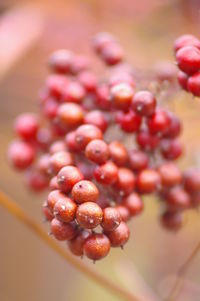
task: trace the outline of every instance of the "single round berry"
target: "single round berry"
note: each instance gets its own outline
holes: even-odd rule
[[[61,169],[62,168],[69,165],[73,165],[74,163],[74,159],[71,153],[65,151],[61,151],[54,154],[50,157],[49,164],[49,168],[51,173],[53,174],[57,174]]]
[[[138,176],[137,181],[137,187],[140,193],[152,193],[156,191],[159,188],[160,184],[160,177],[158,172],[152,169],[146,169],[142,171],[141,171]]]
[[[168,162],[161,165],[158,170],[161,178],[161,182],[164,187],[169,187],[174,186],[180,183],[182,179],[182,175],[179,169],[175,164],[171,162]]]
[[[172,139],[178,137],[180,135],[182,128],[182,127],[181,123],[178,117],[171,113],[168,113],[168,117],[170,121],[169,127],[167,129],[164,134],[164,137]]]
[[[87,125],[83,125],[78,128],[75,133],[75,140],[79,149],[82,150],[84,150],[88,143],[93,140],[96,139],[102,139],[103,136],[101,130],[97,127],[93,125],[89,125],[89,124]]]
[[[58,101],[52,97],[49,97],[45,102],[43,105],[42,110],[43,115],[49,119],[50,121],[54,119],[57,115],[57,113],[59,105]]]
[[[118,205],[115,207],[120,215],[122,221],[125,222],[126,222],[130,219],[131,215],[128,208],[126,206],[122,205]]]
[[[74,220],[76,213],[77,207],[76,203],[69,198],[64,196],[61,198],[55,203],[53,212],[56,219],[57,219],[60,221],[68,223]]]
[[[37,116],[33,114],[27,113],[26,113],[17,117],[17,118],[14,125],[15,131],[18,136],[26,140],[27,139],[34,139],[36,136],[39,126],[39,124]]]
[[[109,150],[108,146],[103,140],[95,139],[88,143],[87,147],[86,145],[85,154],[86,156],[89,160],[94,162],[98,164],[102,164],[106,162],[108,160],[109,156]]]
[[[37,162],[36,169],[42,174],[48,177],[49,175],[49,165],[50,155],[46,153],[42,155],[41,155]]]
[[[149,159],[148,160],[148,156],[145,152],[138,150],[131,150],[129,154],[129,161],[130,167],[133,171],[138,172],[146,168],[147,168]]]
[[[109,150],[110,156],[113,162],[119,166],[123,166],[127,163],[128,159],[128,153],[125,147],[121,142],[117,141],[112,141],[109,145]]]
[[[62,75],[52,74],[47,79],[46,84],[46,88],[48,92],[48,93],[51,97],[55,98],[60,101],[61,97],[62,97],[63,91],[65,87],[68,82],[67,78],[66,77]]]
[[[69,73],[74,60],[74,56],[72,52],[68,50],[62,49],[53,53],[50,57],[48,62],[51,69],[56,72],[62,74]]]
[[[142,121],[141,117],[134,112],[132,111],[127,112],[129,113],[125,113],[121,116],[120,125],[122,130],[129,133],[133,132],[137,132],[140,128],[141,122]]]
[[[156,135],[151,134],[148,130],[141,130],[137,135],[136,139],[138,144],[140,147],[142,149],[146,151],[152,151],[156,149],[160,142],[160,138]]]
[[[84,118],[84,123],[86,124],[90,124],[94,125],[99,128],[102,132],[105,132],[107,128],[108,124],[108,123],[104,115],[101,111],[97,110],[93,110],[93,111],[87,113]]]
[[[52,221],[53,217],[54,218],[53,214],[48,207],[46,201],[43,205],[42,210],[45,220],[46,221],[50,221],[48,222]]]
[[[57,201],[59,201],[61,199],[65,198],[65,196],[61,191],[56,189],[57,190],[53,190],[48,194],[47,201],[47,205],[51,212],[53,213],[54,207]]]
[[[70,192],[74,185],[78,182],[82,180],[83,180],[83,176],[79,169],[77,167],[71,166],[65,166],[67,167],[63,167],[59,172],[57,176],[57,180],[59,188],[64,192],[68,193],[69,192]]]
[[[87,229],[92,229],[97,227],[101,222],[103,218],[103,212],[99,205],[93,202],[86,202],[79,205],[79,206],[76,213],[76,219],[79,225],[84,228]]]
[[[39,171],[39,170],[32,168],[26,173],[26,182],[29,188],[34,191],[37,192],[38,192],[42,191],[48,187],[49,181],[48,177],[44,174]]]
[[[182,214],[180,212],[166,211],[161,216],[160,220],[163,227],[169,230],[176,231],[180,229],[183,223],[183,221]]]
[[[123,246],[128,240],[130,235],[130,231],[128,227],[125,222],[121,222],[119,226],[114,230],[106,233],[111,243],[111,246],[114,247],[123,247]]]
[[[70,128],[78,126],[83,122],[84,114],[82,109],[78,104],[72,103],[64,103],[63,105],[62,103],[58,109],[57,115],[59,120],[61,123],[62,124],[68,128]]]
[[[89,67],[89,61],[87,57],[82,55],[76,55],[74,61],[73,59],[73,63],[71,67],[71,73],[74,75],[76,75],[83,71],[86,71]]]
[[[115,107],[124,110],[129,109],[134,92],[132,87],[128,84],[126,83],[121,83],[114,85],[111,89],[110,94],[111,92],[111,98]]]
[[[35,158],[35,152],[32,146],[29,144],[25,142],[16,140],[10,144],[8,151],[8,158],[12,165],[17,169],[22,170],[28,168],[33,162]]]
[[[180,49],[186,46],[193,46],[197,48],[200,48],[200,41],[194,36],[190,34],[184,34],[186,35],[182,35],[175,40],[174,45],[174,51],[176,52]]]
[[[150,116],[155,112],[156,104],[156,100],[154,96],[151,92],[147,91],[140,91],[136,93],[135,94],[132,100],[132,107],[134,111],[138,114],[142,116]]]
[[[159,109],[149,118],[148,123],[148,127],[151,134],[160,134],[165,133],[168,128],[170,124],[170,121],[168,115],[165,111]]]
[[[80,74],[79,72],[78,79],[81,84],[85,89],[88,92],[94,92],[96,90],[97,84],[97,79],[95,75],[95,74],[90,71],[89,71],[85,70],[87,71],[82,71]]]
[[[80,181],[73,186],[72,192],[72,196],[75,202],[79,204],[87,202],[96,202],[99,196],[99,192],[98,189],[94,183],[90,181],[85,180],[81,180],[83,181]]]
[[[94,49],[97,53],[101,53],[103,48],[104,48],[107,43],[114,42],[115,40],[113,36],[109,33],[105,32],[101,32],[97,34],[94,38],[92,42],[92,45]]]
[[[114,230],[120,225],[121,221],[121,217],[119,212],[116,208],[112,207],[108,207],[103,210],[103,219],[101,224],[102,228],[106,231],[112,231]]]
[[[76,138],[76,132],[74,131],[72,131],[68,133],[65,137],[65,142],[68,150],[72,152],[78,152],[79,148],[79,147],[76,141],[75,136]]]
[[[73,81],[69,83],[68,83],[63,91],[63,93],[62,98],[63,102],[80,103],[81,103],[85,96],[85,91],[81,84],[77,82]]]
[[[191,200],[189,195],[181,186],[178,186],[174,187],[168,192],[166,201],[170,209],[175,210],[187,209],[188,208],[191,206]]]
[[[130,211],[131,216],[135,216],[141,213],[142,212],[144,207],[143,202],[141,198],[137,193],[134,192],[129,195],[123,200],[123,204],[127,209],[128,207],[129,213]]]
[[[187,46],[183,47],[176,52],[176,58],[178,65],[178,66],[181,70],[182,71],[190,75],[199,71],[200,67],[200,50],[197,48],[193,46]]]
[[[164,158],[168,160],[175,160],[179,158],[182,155],[183,151],[183,147],[179,140],[175,139],[164,139],[161,143],[160,148],[161,146],[161,152]]]
[[[115,183],[117,181],[118,177],[118,169],[116,165],[112,162],[108,162],[100,166],[97,166],[94,171],[94,175],[96,179],[99,183],[107,185],[111,185]]]
[[[136,179],[134,174],[130,169],[126,168],[119,168],[118,171],[118,176],[117,181],[115,185],[115,186],[119,191],[121,195],[127,195],[131,193],[134,190],[136,182]]]
[[[195,96],[200,96],[200,72],[198,72],[188,78],[187,85],[187,90],[193,94]]]
[[[49,185],[50,190],[58,190],[59,189],[57,181],[57,176],[55,176],[50,180]]]
[[[114,42],[115,43],[112,42],[105,44],[103,48],[102,49],[101,53],[101,57],[106,64],[110,66],[116,65],[116,64],[120,63],[123,59],[124,54],[123,53],[122,49],[120,45]]]
[[[77,230],[74,224],[75,223],[64,223],[60,221],[55,218],[51,221],[51,232],[57,240],[63,241],[66,240],[70,240],[74,238],[76,236]]]
[[[66,151],[66,147],[65,143],[61,140],[56,140],[58,141],[53,142],[50,147],[49,149],[49,153],[52,155],[58,152],[62,152]]]
[[[85,242],[83,247],[84,253],[87,257],[95,261],[98,260],[99,260],[107,256],[110,250],[110,242],[107,236],[103,234],[95,233],[91,235],[90,235]]]
[[[185,73],[181,71],[179,71],[177,77],[179,83],[182,88],[187,91],[188,89],[188,80],[189,76]]]
[[[191,193],[198,192],[200,191],[200,170],[193,168],[189,169],[184,172],[184,187],[187,191]]]
[[[83,250],[84,244],[86,240],[91,234],[88,230],[80,230],[76,237],[68,242],[68,246],[70,250],[74,255],[79,256],[83,256]]]
[[[95,99],[97,107],[101,108],[103,110],[109,110],[111,109],[111,105],[112,103],[110,97],[110,92],[108,86],[106,84],[102,84],[98,86],[96,90],[96,97]]]

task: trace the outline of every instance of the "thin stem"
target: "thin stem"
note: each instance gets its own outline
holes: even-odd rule
[[[184,277],[192,262],[200,250],[200,242],[199,242],[190,255],[177,271],[177,278],[167,298],[166,297],[166,301],[174,301],[178,295],[182,287],[184,281]]]
[[[39,237],[52,249],[56,252],[75,268],[81,272],[86,276],[109,291],[114,294],[121,299],[129,301],[141,301],[143,300],[138,298],[124,289],[120,287],[94,270],[85,265],[84,263],[72,256],[67,252],[53,239],[46,233],[41,226],[31,219],[17,203],[1,191],[0,192],[0,205],[5,208],[8,212],[14,216],[26,226]]]

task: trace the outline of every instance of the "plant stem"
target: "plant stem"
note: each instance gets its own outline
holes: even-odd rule
[[[143,301],[139,298],[130,293],[126,290],[120,287],[94,270],[85,265],[84,263],[72,256],[67,252],[52,238],[46,233],[40,225],[31,219],[26,213],[15,201],[10,198],[4,193],[0,190],[0,205],[5,208],[8,212],[14,216],[26,226],[39,237],[52,249],[56,252],[75,268],[81,272],[86,276],[109,291],[114,294],[121,299],[129,301]]]
[[[177,278],[167,298],[166,297],[166,301],[173,301],[175,300],[177,296],[180,291],[184,281],[184,277],[186,273],[192,262],[200,250],[200,242],[199,242],[196,247],[195,247],[190,255],[177,271]]]

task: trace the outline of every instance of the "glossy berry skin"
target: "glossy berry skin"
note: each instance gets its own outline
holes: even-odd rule
[[[49,63],[49,67],[55,72],[63,74],[70,73],[72,65],[74,60],[74,56],[72,52],[68,50],[62,49],[53,53],[50,57],[48,63]]]
[[[44,174],[39,171],[40,170],[34,169],[30,169],[26,174],[26,183],[31,190],[35,192],[40,192],[44,190],[48,187],[49,181],[48,177]]]
[[[72,152],[77,152],[79,151],[79,147],[77,143],[75,137],[76,139],[76,132],[74,131],[70,131],[72,132],[67,133],[65,137],[65,142],[68,150]]]
[[[102,164],[106,162],[108,160],[109,156],[109,149],[108,145],[102,140],[96,139],[88,143],[85,150],[85,156],[91,161],[97,164]]]
[[[187,46],[183,47],[176,52],[176,58],[178,65],[178,66],[181,70],[189,75],[193,74],[199,71],[200,67],[200,50],[197,48],[193,46]]]
[[[130,167],[133,171],[138,172],[146,168],[147,168],[148,164],[148,156],[145,152],[138,150],[133,150],[129,152],[129,161]]]
[[[103,210],[103,219],[101,225],[105,232],[106,231],[112,231],[114,230],[120,225],[121,221],[121,217],[119,212],[116,208],[112,207],[108,207]]]
[[[180,170],[179,169],[174,163],[170,162],[166,162],[161,165],[158,170],[160,175],[161,179],[162,186],[167,187],[171,187],[176,185],[180,183],[182,179],[182,175]]]
[[[134,92],[132,87],[129,84],[125,83],[121,83],[114,85],[111,89],[110,94],[111,92],[111,99],[115,107],[119,109],[125,110],[129,109]]]
[[[184,176],[184,188],[190,193],[195,193],[200,191],[200,170],[193,168],[190,169],[185,171]]]
[[[114,247],[122,247],[128,240],[130,235],[130,231],[128,227],[125,222],[121,222],[119,226],[114,230],[110,232],[106,232],[107,235],[111,243],[111,246]]]
[[[170,138],[171,139],[176,138],[180,135],[182,130],[182,126],[180,121],[174,114],[170,113],[168,113],[168,116],[170,123],[167,129],[164,134],[165,139],[166,138]]]
[[[72,190],[72,196],[75,202],[79,204],[81,204],[87,202],[96,202],[99,196],[99,192],[98,189],[94,183],[90,181],[84,180],[82,180],[75,184]]]
[[[39,122],[37,116],[33,114],[27,113],[26,113],[17,117],[14,126],[16,134],[23,139],[27,140],[34,139],[36,136],[39,126]]]
[[[84,150],[88,143],[93,140],[96,139],[102,139],[103,136],[101,130],[97,127],[93,125],[89,125],[89,124],[87,125],[83,125],[78,128],[75,133],[75,140],[79,149],[80,150]]]
[[[137,135],[136,139],[138,144],[142,150],[148,151],[152,151],[156,149],[160,142],[160,138],[157,136],[152,134],[147,130],[141,130]]]
[[[64,142],[65,141],[60,140],[56,140],[58,141],[53,142],[50,147],[49,149],[49,153],[52,155],[58,152],[62,152],[66,151],[66,146]]]
[[[200,96],[200,72],[195,73],[194,75],[190,76],[187,82],[187,90],[193,94],[195,96]]]
[[[110,242],[107,236],[103,234],[95,233],[88,237],[84,244],[83,251],[84,249],[84,255],[85,255],[90,259],[95,260],[93,261],[99,260],[107,256],[110,250]]]
[[[163,227],[167,229],[172,231],[176,231],[180,229],[183,223],[183,221],[182,214],[180,212],[166,211],[161,215],[160,220]]]
[[[125,147],[121,142],[117,141],[112,141],[109,145],[109,151],[111,159],[115,164],[119,166],[123,166],[127,163],[128,159],[128,153]]]
[[[56,189],[57,190],[53,190],[48,194],[47,201],[47,205],[50,211],[53,213],[54,207],[57,201],[59,201],[61,199],[65,198],[65,196],[60,190]]]
[[[118,205],[115,207],[120,215],[122,221],[125,222],[126,222],[130,219],[131,215],[128,208],[125,206],[121,204],[122,205]]]
[[[165,133],[165,132],[168,128],[170,124],[170,121],[168,116],[166,112],[161,110],[157,110],[151,117],[148,121],[148,127],[151,134],[160,134]]]
[[[32,146],[29,144],[25,142],[16,140],[10,144],[8,151],[8,158],[12,165],[12,166],[16,168],[16,169],[23,170],[30,166],[33,162],[35,158],[35,152]]]
[[[48,207],[46,201],[43,205],[42,210],[43,216],[44,214],[45,221],[50,221],[48,222],[52,221],[53,217],[54,218],[53,214]]]
[[[124,113],[121,118],[120,122],[120,126],[122,130],[129,133],[133,132],[137,132],[140,128],[141,122],[142,121],[140,116],[136,114],[132,111],[127,112],[129,113]]]
[[[70,250],[74,255],[79,256],[83,256],[83,250],[84,244],[86,240],[91,234],[88,230],[80,230],[76,237],[68,242],[68,246]]]
[[[118,171],[118,178],[116,184],[115,182],[115,186],[119,191],[121,195],[127,195],[131,193],[134,189],[136,184],[136,178],[134,174],[130,169],[126,168],[119,168]]]
[[[188,89],[188,82],[189,76],[185,73],[181,71],[179,71],[177,77],[179,83],[182,88],[187,91]]]
[[[103,218],[103,212],[101,208],[96,203],[92,202],[85,202],[78,206],[78,208],[76,214],[76,218],[77,222],[82,228],[89,229],[93,229],[97,227],[101,222]]]
[[[68,165],[73,165],[74,163],[74,159],[71,153],[65,151],[61,151],[54,154],[50,157],[49,164],[49,168],[51,173],[53,174],[57,174],[60,170],[62,168]]]
[[[168,205],[171,210],[183,210],[189,208],[191,205],[191,200],[189,195],[182,187],[178,186],[177,186],[175,187],[174,187],[169,191],[167,195],[167,199],[166,200]]]
[[[70,240],[74,238],[76,236],[77,230],[74,224],[75,223],[64,223],[60,221],[55,218],[51,221],[51,232],[57,240],[61,241]]]
[[[168,160],[175,160],[177,159],[182,155],[183,151],[183,147],[179,140],[175,139],[164,139],[161,144],[160,146],[161,148],[161,152],[164,158]]]
[[[77,167],[71,166],[65,166],[67,167],[63,167],[59,172],[57,176],[57,182],[59,187],[62,191],[67,193],[70,192],[74,185],[78,182],[82,180],[83,180],[83,176],[79,169]]]
[[[135,216],[141,213],[142,212],[144,207],[143,202],[141,198],[138,193],[133,192],[124,199],[122,203],[129,211],[131,216]]]
[[[81,84],[80,83],[73,81],[69,83],[68,83],[63,91],[62,100],[63,102],[67,102],[76,103],[78,104],[82,102],[82,101],[85,96],[85,91]]]
[[[158,172],[152,169],[145,169],[139,173],[137,180],[137,187],[140,193],[152,193],[156,191],[159,188],[160,184],[160,176]]]
[[[77,104],[73,103],[64,103],[59,106],[57,114],[58,119],[61,123],[63,125],[68,128],[71,128],[79,126],[83,121],[84,115],[82,108]]]
[[[182,35],[175,40],[174,45],[174,51],[176,52],[180,49],[186,46],[193,46],[197,48],[200,48],[200,41],[194,36],[190,34],[184,34],[186,35]]]
[[[52,178],[51,179],[49,183],[49,186],[50,190],[58,190],[59,189],[57,181],[57,176],[55,176]]]
[[[68,223],[74,220],[77,208],[77,207],[76,203],[66,196],[66,197],[61,198],[55,203],[53,212],[55,217],[59,220],[59,221]]]
[[[64,88],[68,82],[66,77],[62,75],[52,74],[47,79],[46,84],[46,88],[48,92],[49,95],[54,98],[60,101],[61,98],[63,93]]]
[[[106,64],[110,66],[116,65],[116,64],[120,63],[123,59],[123,52],[121,46],[116,43],[109,42],[111,43],[107,43],[103,48],[101,52],[101,57]]]
[[[136,93],[135,94],[132,100],[132,107],[134,111],[138,114],[142,116],[146,116],[146,117],[150,116],[155,112],[156,104],[156,100],[154,96],[151,92],[147,91],[140,91]]]
[[[104,115],[101,111],[97,110],[93,110],[93,111],[87,113],[84,118],[84,124],[90,124],[94,125],[99,128],[102,132],[105,132],[107,128],[108,124],[108,123]]]
[[[118,177],[118,169],[116,165],[112,162],[108,162],[100,166],[97,166],[94,171],[94,176],[97,181],[102,184],[108,185],[112,185],[113,184],[117,181]]]
[[[81,72],[78,76],[78,79],[81,84],[85,89],[88,92],[92,92],[96,91],[97,83],[97,79],[94,73],[93,73],[89,71],[85,71]]]

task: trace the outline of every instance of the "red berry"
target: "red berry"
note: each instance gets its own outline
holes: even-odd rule
[[[65,166],[67,167],[63,167],[59,172],[57,178],[58,185],[59,187],[62,191],[67,193],[70,192],[74,185],[78,182],[82,180],[83,180],[83,176],[79,169],[73,166]]]
[[[99,196],[99,192],[98,189],[94,183],[90,181],[84,180],[82,180],[75,184],[72,190],[72,196],[75,202],[79,204],[87,202],[96,202]]]
[[[129,84],[125,83],[121,83],[114,85],[111,89],[110,94],[111,92],[111,98],[113,102],[115,107],[124,110],[129,109],[132,98],[134,93],[133,89]]]
[[[87,124],[91,124],[97,127],[104,133],[107,128],[108,124],[106,119],[105,119],[104,115],[101,111],[95,110],[94,110],[90,112],[85,115],[84,119],[84,123]]]
[[[182,218],[182,214],[179,212],[165,211],[161,216],[161,223],[166,229],[175,231],[179,230],[182,225],[183,220]]]
[[[176,52],[181,48],[185,47],[186,46],[193,46],[199,48],[200,48],[200,41],[194,36],[190,34],[184,34],[186,35],[182,35],[175,40],[174,45],[174,51]]]
[[[26,114],[23,114],[16,118],[15,125],[14,124],[15,130],[17,135],[24,139],[34,139],[36,136],[39,126],[39,124],[37,116],[33,114],[29,113],[24,113]]]
[[[52,220],[54,217],[52,213],[48,207],[46,203],[46,202],[43,204],[42,211],[46,221],[52,221]]]
[[[129,153],[129,161],[130,167],[132,170],[137,172],[142,170],[146,168],[148,165],[148,156],[145,152],[137,150],[134,150]]]
[[[55,203],[53,212],[56,219],[60,220],[59,221],[68,223],[74,220],[76,214],[77,206],[74,201],[73,201],[69,198],[63,195],[63,197],[61,198]]]
[[[71,131],[73,132],[69,132],[65,137],[65,140],[68,150],[72,152],[77,152],[79,149],[79,147],[75,139],[76,135],[76,132],[75,131]]]
[[[64,90],[63,91],[62,99],[64,102],[81,103],[82,101],[85,96],[85,91],[81,84],[77,82],[73,81],[66,85]]]
[[[200,68],[200,50],[193,46],[185,46],[178,50],[176,54],[176,58],[178,65],[179,68],[184,72],[190,75],[191,74],[198,72]]]
[[[63,125],[68,128],[71,128],[79,126],[83,121],[84,115],[82,108],[77,104],[73,103],[65,103],[59,106],[57,114],[58,118],[62,125]]]
[[[57,174],[60,170],[62,168],[68,165],[73,165],[74,163],[74,159],[71,153],[65,151],[61,151],[54,154],[50,157],[49,164],[49,168],[51,173],[53,174]]]
[[[130,169],[126,168],[119,168],[118,171],[118,178],[116,183],[115,186],[120,192],[121,195],[127,195],[131,193],[134,189],[135,187],[136,179],[134,174]]]
[[[120,125],[122,130],[126,132],[137,132],[139,130],[141,123],[142,120],[140,116],[136,114],[132,111],[127,112],[129,113],[124,113],[121,118]]]
[[[115,43],[112,42],[105,44],[101,52],[101,56],[105,63],[110,66],[115,65],[119,63],[123,60],[123,56],[124,56],[122,49],[120,45],[114,42]]]
[[[40,155],[42,156],[38,159],[36,167],[39,172],[44,175],[48,177],[49,175],[49,165],[50,155],[48,154],[42,154],[44,155]]]
[[[156,191],[159,187],[160,183],[160,177],[158,172],[152,169],[146,169],[142,171],[141,171],[138,176],[137,181],[137,187],[140,193],[152,193]]]
[[[168,117],[170,121],[169,127],[167,129],[164,134],[164,137],[169,138],[175,138],[179,136],[181,132],[182,128],[181,122],[180,121],[174,114],[170,113],[168,113]]]
[[[98,86],[96,90],[96,102],[97,106],[103,110],[109,110],[111,107],[111,102],[109,90],[107,85],[106,84],[102,84]]]
[[[200,170],[193,168],[190,169],[185,171],[184,176],[184,187],[187,191],[192,193],[200,191]]]
[[[171,140],[172,139],[164,139],[161,143],[160,148],[161,146],[161,152],[164,158],[170,160],[175,160],[177,159],[182,155],[183,151],[183,147],[179,140],[175,139]]]
[[[57,177],[55,176],[50,180],[49,185],[50,190],[58,190],[59,189],[57,181]]]
[[[118,177],[118,169],[116,165],[112,162],[108,162],[104,164],[95,168],[94,175],[97,181],[100,183],[107,185],[111,185],[115,183],[117,181]]]
[[[148,121],[148,127],[151,134],[161,134],[165,133],[168,128],[170,124],[170,121],[168,115],[165,111],[159,110],[157,110],[151,117]]]
[[[71,67],[71,73],[75,75],[76,75],[81,72],[87,70],[89,66],[89,62],[87,57],[80,55],[76,55],[74,61],[73,59],[73,63]]]
[[[89,258],[95,261],[95,260],[99,260],[107,256],[110,250],[110,242],[106,235],[97,233],[95,233],[88,237],[84,244],[84,254]]]
[[[50,147],[49,150],[50,154],[52,155],[59,152],[63,152],[66,151],[66,147],[64,142],[61,140],[56,140],[58,141],[53,142]]]
[[[49,95],[56,98],[56,99],[60,100],[63,93],[63,91],[67,83],[67,78],[65,76],[61,75],[58,75],[54,74],[52,75],[51,75],[47,78],[46,85]]]
[[[168,163],[163,163],[159,168],[158,170],[161,177],[161,181],[163,186],[165,187],[169,187],[174,186],[180,183],[182,179],[182,177],[181,173],[179,169],[175,164],[171,162],[166,162]]]
[[[160,140],[158,136],[154,135],[152,135],[149,131],[145,130],[141,130],[137,135],[136,139],[139,146],[144,150],[149,151],[153,151],[159,144]]]
[[[63,49],[55,52],[50,56],[49,61],[49,65],[52,70],[58,73],[65,74],[65,73],[69,73],[74,60],[74,56],[72,52],[68,50]]]
[[[57,112],[59,105],[57,101],[53,98],[48,98],[44,104],[42,108],[42,112],[44,115],[46,117],[51,120],[52,120],[57,116]]]
[[[84,150],[88,143],[93,140],[96,139],[102,139],[103,137],[101,130],[97,127],[93,125],[89,124],[91,125],[87,124],[89,125],[83,125],[79,127],[76,131],[75,136],[75,140],[77,145],[80,150]]]
[[[63,241],[66,240],[70,240],[74,238],[76,236],[77,230],[74,224],[75,223],[64,223],[60,221],[55,218],[51,221],[51,232],[57,240]]]
[[[177,76],[178,80],[179,83],[182,88],[187,91],[188,89],[188,80],[189,76],[185,73],[181,71],[179,71]]]
[[[187,90],[193,94],[195,96],[200,96],[200,72],[198,72],[188,78],[187,85]]]
[[[106,162],[108,160],[109,156],[109,149],[107,145],[103,140],[95,139],[88,143],[85,150],[85,154],[88,159],[98,164],[102,164]]]
[[[99,33],[94,37],[93,42],[92,44],[94,49],[97,53],[101,53],[103,48],[104,48],[107,43],[113,42],[115,41],[114,37],[110,34],[106,32],[103,32]]]
[[[103,218],[103,212],[99,205],[93,202],[86,202],[78,206],[78,208],[76,214],[76,219],[79,225],[84,228],[87,229],[92,229],[97,227],[101,222]]]
[[[119,166],[123,166],[127,163],[128,159],[128,153],[125,147],[121,142],[117,141],[112,141],[109,145],[109,150],[112,161]]]
[[[135,216],[141,213],[142,212],[144,207],[143,202],[141,198],[137,193],[134,192],[129,195],[123,200],[123,204],[129,211],[131,215],[131,216]]]
[[[134,96],[132,100],[132,107],[135,112],[140,115],[145,116],[150,116],[155,112],[156,104],[156,100],[154,96],[151,92],[147,91],[138,91]]]
[[[103,220],[101,224],[102,228],[106,231],[112,231],[116,229],[120,224],[121,222],[121,217],[119,212],[116,208],[110,207],[108,207],[103,210]]]
[[[171,189],[167,195],[167,200],[166,198],[167,203],[170,208],[170,209],[177,210],[186,209],[190,207],[191,205],[191,200],[189,195],[182,187],[178,186],[176,186]]]
[[[120,215],[122,221],[125,222],[126,222],[130,219],[131,215],[128,208],[126,206],[122,205],[118,205],[115,207]]]
[[[26,182],[29,188],[34,191],[37,192],[38,192],[42,191],[48,187],[49,181],[48,177],[42,173],[40,172],[36,169],[30,169],[26,175]]]
[[[12,165],[16,168],[20,170],[21,169],[25,169],[30,166],[33,162],[35,158],[35,152],[32,146],[29,144],[25,142],[15,140],[17,141],[12,142],[8,150],[8,157]]]
[[[122,247],[128,240],[130,235],[130,231],[128,227],[125,222],[121,222],[119,226],[114,230],[106,233],[111,243],[111,246],[114,247]]]
[[[97,79],[94,73],[93,73],[89,71],[84,71],[80,73],[79,72],[78,79],[81,84],[85,89],[88,92],[94,92],[96,90],[97,84]]]
[[[47,205],[50,211],[53,213],[54,207],[57,201],[61,199],[65,198],[65,196],[61,191],[57,190],[54,190],[50,192],[47,198]]]
[[[74,255],[79,256],[83,256],[83,250],[84,244],[86,240],[91,234],[88,230],[80,230],[77,236],[73,239],[69,241],[68,242],[68,246],[70,250]]]

